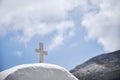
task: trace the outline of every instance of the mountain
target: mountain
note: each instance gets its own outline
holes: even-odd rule
[[[117,51],[109,53],[106,53],[92,58],[84,63],[77,66],[75,68],[70,71],[70,72],[80,80],[120,80],[120,50]]]
[[[17,66],[4,71],[0,72],[0,80],[79,80],[73,76],[70,72],[63,68],[59,66],[51,64],[39,63],[35,64],[26,64]]]

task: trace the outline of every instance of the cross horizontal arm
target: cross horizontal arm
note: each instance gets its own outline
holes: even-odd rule
[[[41,51],[39,49],[35,49],[35,52],[39,53]]]
[[[48,52],[46,51],[43,52],[45,53],[43,54],[48,55]]]

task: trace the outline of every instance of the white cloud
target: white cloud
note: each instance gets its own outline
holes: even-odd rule
[[[23,52],[21,51],[17,51],[16,54],[17,56],[21,57],[23,54]]]
[[[48,51],[52,51],[53,50],[58,46],[62,45],[64,40],[64,39],[63,35],[58,35],[54,37],[51,43],[48,47]]]
[[[52,40],[50,40],[50,42],[49,49],[52,50],[52,48],[56,47],[63,44],[64,40],[66,40],[68,36],[71,37],[75,35],[74,28],[75,28],[74,21],[72,21],[69,15],[70,12],[75,10],[76,9],[81,11],[77,11],[83,14],[84,16],[83,15],[82,25],[87,29],[88,33],[88,38],[91,39],[96,39],[104,48],[104,50],[108,51],[112,51],[120,49],[120,40],[119,36],[120,32],[120,23],[119,25],[120,17],[120,13],[119,9],[120,5],[120,0],[18,0],[1,0],[0,7],[0,35],[5,35],[11,32],[15,33],[17,35],[13,36],[17,39],[16,40],[25,44],[30,41],[33,37],[37,35],[41,37],[41,36],[45,36],[51,34],[53,34],[54,35]],[[59,42],[58,43],[54,40],[58,39]]]
[[[71,36],[74,31],[72,30],[74,25],[73,26],[74,22],[71,20],[66,19],[68,18],[69,11],[70,11],[77,5],[77,1],[71,0],[19,0],[21,1],[15,0],[2,0],[0,7],[0,35],[5,35],[10,32],[15,32],[16,35],[14,36],[15,40],[16,40],[25,44],[30,41],[33,37],[37,35],[40,36],[45,36],[49,34],[54,33],[55,37],[53,37],[53,40],[51,40],[51,46],[53,45],[57,47],[58,46],[64,42],[65,37],[61,36],[62,40],[57,43],[55,42],[53,42],[56,37],[56,36],[63,35],[67,36],[68,34],[66,33],[71,33]]]
[[[96,9],[94,12],[94,10],[89,12],[85,14],[84,15],[83,22],[82,20],[82,25],[87,29],[88,33],[88,39],[94,39],[98,40],[99,43],[103,46],[105,51],[112,51],[119,50],[120,48],[120,22],[119,23],[120,19],[120,10],[119,12],[120,4],[120,0],[102,0],[104,1],[100,0],[103,1],[99,4],[98,9],[99,7],[99,11],[96,12]]]
[[[48,49],[49,51],[53,50],[58,46],[62,45],[64,40],[68,37],[71,37],[70,33],[74,32],[74,23],[71,21],[64,21],[56,25],[56,27],[54,28],[57,33],[56,34],[52,40],[49,46],[48,45]]]

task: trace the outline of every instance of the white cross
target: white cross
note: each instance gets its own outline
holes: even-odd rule
[[[40,63],[43,63],[44,61],[44,55],[47,55],[48,54],[46,50],[45,52],[43,48],[43,43],[39,43],[39,49],[35,49],[35,52],[40,53]]]

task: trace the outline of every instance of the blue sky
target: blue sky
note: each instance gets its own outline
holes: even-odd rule
[[[73,68],[77,65],[80,64],[93,57],[100,54],[113,51],[118,50],[120,49],[120,36],[120,26],[119,22],[120,18],[120,11],[119,13],[120,1],[118,0],[75,0],[43,0],[45,1],[39,0],[19,0],[21,1],[15,0],[1,0],[0,3],[1,4],[0,9],[0,71],[10,68],[17,65],[34,63],[38,63],[39,61],[39,54],[34,51],[35,49],[39,47],[39,42],[43,42],[44,44],[44,48],[48,51],[48,55],[44,57],[46,63],[56,64],[64,67],[69,70]]]

